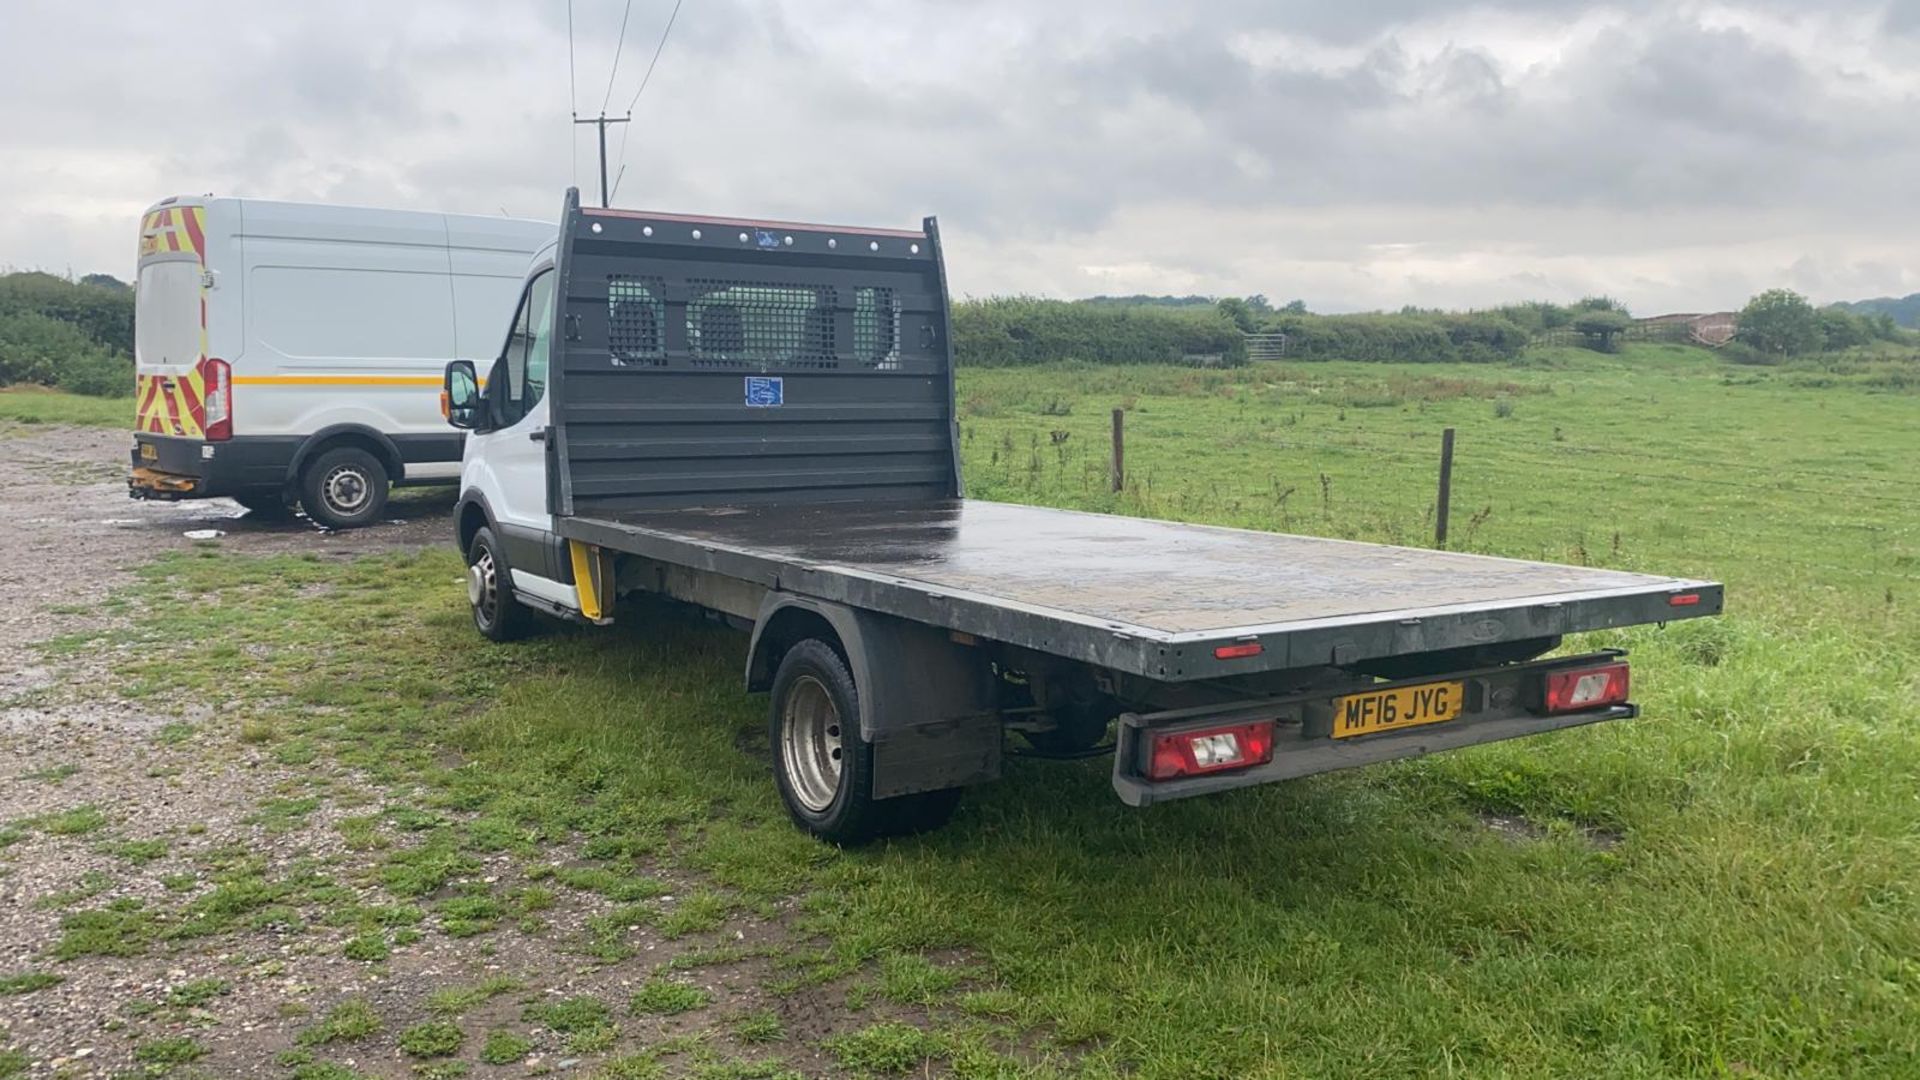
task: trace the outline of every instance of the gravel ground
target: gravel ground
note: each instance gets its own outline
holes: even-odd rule
[[[388,523],[356,532],[328,533],[302,519],[258,523],[228,499],[173,503],[131,501],[123,488],[127,434],[111,430],[36,426],[15,429],[2,436],[16,475],[0,492],[0,588],[7,597],[0,634],[0,823],[90,806],[106,808],[110,823],[85,835],[61,836],[35,831],[5,850],[0,879],[0,974],[50,970],[64,978],[56,988],[0,999],[0,1024],[30,1057],[30,1075],[108,1075],[129,1065],[135,1025],[109,1031],[130,1003],[198,978],[219,978],[237,987],[216,1005],[221,1023],[196,1036],[215,1049],[282,1021],[282,1002],[322,997],[316,983],[329,982],[334,996],[364,990],[365,966],[325,972],[279,960],[309,946],[307,942],[223,941],[205,954],[47,962],[63,914],[48,899],[88,888],[89,874],[114,882],[95,902],[132,896],[154,904],[168,899],[159,878],[190,869],[192,855],[235,843],[258,846],[273,863],[328,854],[340,844],[324,807],[300,829],[269,838],[246,820],[288,775],[261,756],[227,740],[176,742],[158,737],[167,725],[198,719],[192,707],[126,701],[98,692],[112,654],[85,651],[50,662],[34,644],[50,637],[109,627],[113,617],[86,613],[87,606],[132,582],[132,568],[167,550],[192,547],[187,531],[218,530],[220,547],[241,552],[316,551],[347,555],[444,541],[451,491],[406,496]],[[168,855],[135,873],[97,847],[120,838],[168,838]],[[278,970],[283,974],[250,980],[248,972]],[[431,950],[417,959],[435,964]]]
[[[8,598],[0,617],[0,731],[27,741],[7,743],[7,750],[33,752],[36,738],[55,738],[57,750],[70,746],[65,730],[76,728],[89,737],[111,729],[141,731],[154,723],[144,711],[109,702],[64,707],[54,715],[16,703],[50,687],[54,674],[30,646],[51,636],[99,628],[108,620],[64,613],[103,598],[132,580],[131,569],[165,551],[192,547],[197,542],[185,533],[216,530],[221,548],[245,553],[320,552],[344,556],[445,542],[451,535],[452,488],[417,489],[396,495],[388,521],[374,528],[339,533],[322,530],[299,516],[278,522],[254,522],[240,506],[226,499],[179,502],[149,502],[130,500],[123,485],[129,436],[118,430],[32,426],[0,431],[0,439],[16,471],[8,484],[0,487],[0,594]],[[56,607],[64,612],[57,620],[48,615]],[[13,808],[0,800],[0,813]]]
[[[528,995],[598,994],[618,1007],[632,986],[681,945],[639,937],[640,954],[627,963],[589,968],[540,939],[506,932],[459,939],[431,932],[384,963],[370,966],[341,955],[346,930],[244,930],[128,957],[85,956],[62,962],[49,955],[66,914],[127,898],[176,907],[194,886],[179,883],[219,850],[239,845],[276,871],[314,860],[343,878],[353,865],[334,822],[392,798],[328,762],[288,767],[211,723],[190,738],[169,737],[203,716],[189,703],[122,700],[101,689],[113,662],[113,647],[76,649],[50,658],[37,641],[113,626],[113,616],[88,607],[134,580],[132,569],[160,552],[195,545],[187,531],[216,529],[220,548],[238,552],[321,552],[341,556],[446,542],[452,493],[436,488],[395,498],[392,520],[370,529],[329,534],[300,519],[259,524],[226,499],[172,504],[129,501],[122,485],[127,438],[121,431],[23,426],[0,434],[16,472],[0,493],[0,587],[8,598],[0,622],[0,979],[29,972],[55,973],[58,985],[0,997],[0,1077],[8,1076],[6,1052],[25,1056],[27,1076],[111,1076],[142,1068],[157,1076],[168,1068],[138,1063],[136,1048],[157,1039],[190,1034],[208,1052],[170,1075],[289,1075],[275,1060],[302,1030],[344,997],[364,997],[383,1015],[385,1034],[324,1055],[372,1076],[416,1075],[392,1038],[402,1026],[423,1020],[429,992],[505,973],[525,979],[527,992],[490,1001],[465,1020],[468,1060],[487,1027],[514,1021]],[[688,978],[709,988],[715,1004],[680,1017],[621,1020],[623,1048],[711,1028],[748,1009],[773,1008],[803,1041],[839,1025],[828,993],[771,999],[758,988],[760,961],[700,969]],[[569,1054],[558,1036],[535,1031],[533,1056],[517,1066],[483,1067],[489,1076],[584,1071],[592,1064]],[[263,800],[311,788],[318,775],[329,793],[316,810],[289,826],[270,828],[257,819]],[[546,916],[554,940],[611,905],[590,894],[567,894]],[[7,824],[92,806],[104,811],[104,822],[63,833],[41,826],[17,827],[7,844]],[[750,945],[785,937],[776,920],[734,919],[721,936]],[[118,841],[165,839],[166,853],[140,864],[104,850]],[[167,1005],[168,993],[205,978],[226,984],[211,1000]],[[804,1044],[783,1049],[790,1063],[817,1074],[827,1063]]]

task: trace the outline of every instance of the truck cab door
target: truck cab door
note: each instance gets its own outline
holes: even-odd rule
[[[487,498],[516,588],[577,609],[579,603],[572,587],[564,584],[548,504],[547,449],[549,410],[545,392],[554,336],[554,271],[550,267],[537,273],[529,282],[509,333],[505,351],[490,372],[485,394],[492,423],[490,431],[470,437],[469,482]]]

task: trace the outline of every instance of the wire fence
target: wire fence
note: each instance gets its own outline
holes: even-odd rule
[[[1242,464],[1208,472],[1189,465],[1170,471],[1142,452],[1148,441],[1134,433],[1131,471],[1085,442],[1069,449],[1065,431],[1029,432],[1024,446],[1007,434],[987,454],[988,473],[1038,499],[1061,493],[1048,487],[1064,484],[1087,496],[1107,490],[1121,491],[1122,509],[1159,515],[1235,517],[1264,505],[1279,525],[1292,531],[1375,522],[1392,542],[1471,547],[1501,506],[1506,513],[1543,491],[1591,493],[1595,517],[1564,521],[1561,531],[1601,535],[1603,551],[1572,551],[1578,562],[1616,560],[1624,531],[1644,553],[1650,535],[1660,550],[1684,552],[1684,561],[1735,571],[1791,572],[1821,582],[1831,580],[1889,586],[1920,582],[1920,493],[1907,477],[1839,472],[1789,461],[1658,453],[1646,448],[1511,439],[1457,438],[1450,479],[1453,538],[1433,535],[1440,513],[1442,428],[1392,438],[1260,436],[1258,447],[1276,458],[1266,477]],[[1335,473],[1350,483],[1356,467],[1368,478],[1368,508],[1336,521],[1333,488]],[[1409,491],[1425,490],[1421,505],[1406,506]],[[1633,489],[1622,502],[1618,481],[1631,481]]]

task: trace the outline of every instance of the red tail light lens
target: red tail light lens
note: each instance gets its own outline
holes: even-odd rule
[[[1273,756],[1274,724],[1271,720],[1252,723],[1189,731],[1153,735],[1148,773],[1151,780],[1164,780],[1240,769],[1270,762]]]
[[[204,393],[204,438],[208,441],[226,441],[232,438],[231,371],[228,362],[218,359],[208,359],[203,363],[202,374]]]
[[[1213,651],[1216,659],[1224,660],[1252,657],[1262,655],[1263,647],[1259,641],[1242,641],[1217,647]]]
[[[1584,711],[1626,703],[1629,697],[1630,685],[1628,664],[1621,662],[1598,667],[1573,669],[1547,673],[1544,700],[1544,712],[1551,714]]]

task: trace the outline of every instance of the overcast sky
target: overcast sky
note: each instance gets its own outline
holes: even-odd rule
[[[1327,310],[1472,305],[1607,292],[1643,313],[1733,307],[1764,286],[1791,285],[1821,301],[1920,291],[1920,0],[1753,0],[1593,3],[1576,0],[1224,0],[1180,5],[1132,0],[877,2],[687,0],[628,130],[614,129],[618,206],[892,226],[940,215],[954,287],[963,294],[1258,293]],[[573,130],[568,111],[625,113],[674,1],[634,0],[616,76],[608,87],[625,0],[574,0],[575,83],[570,100],[566,0],[217,4],[0,0],[0,265],[130,275],[138,213],[163,195],[200,192],[554,218],[565,186],[595,187],[592,129]]]

